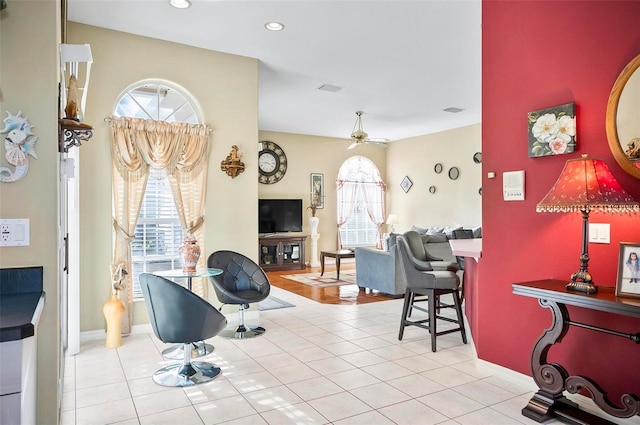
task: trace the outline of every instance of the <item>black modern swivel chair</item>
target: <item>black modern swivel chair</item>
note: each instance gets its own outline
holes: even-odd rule
[[[429,330],[430,335],[432,352],[436,352],[436,337],[442,335],[460,331],[463,343],[467,343],[466,335],[461,307],[461,303],[458,290],[460,282],[458,275],[454,271],[442,270],[424,270],[422,262],[414,257],[404,237],[400,237],[397,242],[401,261],[401,269],[407,284],[398,339],[402,340],[405,327],[410,326],[415,326]],[[457,324],[457,327],[437,332],[437,319]],[[428,318],[424,319],[408,320],[409,314],[413,309],[428,313]],[[446,308],[455,308],[457,319],[443,316],[439,313]],[[453,298],[453,304],[444,304],[441,300],[442,295],[450,294]],[[425,309],[414,304],[419,301],[426,301],[429,306]],[[418,296],[426,296],[426,299],[418,299]]]
[[[187,289],[165,278],[147,273],[142,273],[139,279],[153,330],[156,336],[165,343],[184,343],[184,358],[182,363],[176,363],[160,369],[153,375],[153,380],[157,383],[164,386],[189,386],[209,381],[217,377],[221,372],[220,368],[209,362],[197,361],[191,361],[191,344],[200,341],[213,337],[223,330],[227,324],[226,318],[216,308],[200,297]]]
[[[257,303],[267,298],[270,292],[270,282],[263,269],[246,256],[236,252],[226,250],[222,250],[213,253],[208,257],[207,264],[209,268],[217,268],[223,270],[222,274],[209,277],[218,298],[223,304],[237,304],[239,308],[239,317],[238,324],[235,328],[223,330],[219,335],[231,338],[242,339],[258,336],[265,332],[264,328],[246,326],[244,322],[244,310],[248,308],[250,303]]]

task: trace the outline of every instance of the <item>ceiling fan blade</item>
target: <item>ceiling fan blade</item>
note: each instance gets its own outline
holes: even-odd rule
[[[354,142],[352,143],[351,143],[347,149],[353,149],[359,145],[359,143],[358,142]]]
[[[386,143],[371,141],[366,141],[365,143],[371,144],[381,148],[387,148],[387,144]]]

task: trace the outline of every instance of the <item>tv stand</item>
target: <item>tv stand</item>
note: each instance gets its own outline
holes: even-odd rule
[[[270,234],[268,235],[263,235],[259,237],[259,265],[266,271],[291,270],[302,270],[306,269],[305,256],[305,243],[307,236],[303,235],[294,236],[290,236],[278,234]]]

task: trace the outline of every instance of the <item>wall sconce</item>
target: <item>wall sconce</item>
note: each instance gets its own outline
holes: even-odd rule
[[[240,156],[238,154],[238,147],[235,145],[233,145],[229,155],[221,162],[221,170],[231,177],[234,178],[245,170],[245,164],[240,160]]]
[[[92,126],[81,122],[85,110],[91,66],[93,60],[90,45],[86,44],[77,45],[71,44],[60,44],[61,75],[60,106],[60,114],[63,118],[59,119],[59,152],[66,153],[72,146],[81,146],[81,142],[88,140],[92,137]]]

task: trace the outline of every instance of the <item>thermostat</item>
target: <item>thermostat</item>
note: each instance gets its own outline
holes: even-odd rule
[[[516,201],[525,199],[525,192],[524,179],[525,173],[523,169],[519,171],[503,172],[503,197],[505,201]]]

